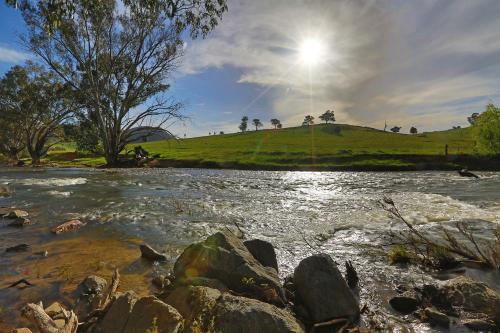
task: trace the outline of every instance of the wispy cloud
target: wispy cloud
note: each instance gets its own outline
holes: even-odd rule
[[[13,64],[20,63],[30,58],[29,54],[18,51],[17,50],[6,47],[0,46],[0,62],[13,63]]]
[[[304,115],[310,113],[316,115],[327,109],[335,109],[340,121],[382,126],[385,120],[405,126],[418,125],[428,129],[448,127],[450,123],[465,124],[465,114],[482,109],[489,100],[499,101],[500,71],[500,40],[497,35],[500,30],[500,0],[422,0],[416,1],[382,0],[257,0],[251,1],[229,0],[229,12],[211,37],[188,45],[183,70],[184,74],[195,74],[210,68],[237,67],[242,73],[238,82],[256,84],[272,90],[273,108],[270,113],[279,117],[286,123],[300,123]],[[320,39],[328,51],[322,62],[311,68],[298,62],[298,49],[302,41],[308,38]]]

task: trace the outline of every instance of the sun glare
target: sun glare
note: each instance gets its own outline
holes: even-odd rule
[[[299,55],[301,62],[307,65],[314,65],[321,61],[323,57],[325,52],[324,45],[319,40],[315,39],[307,39],[302,42],[299,48]]]

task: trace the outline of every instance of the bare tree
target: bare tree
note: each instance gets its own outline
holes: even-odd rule
[[[97,115],[97,121],[107,165],[119,164],[119,155],[129,142],[133,128],[144,125],[160,128],[171,122],[183,118],[179,111],[181,105],[165,95],[170,86],[166,83],[175,69],[183,52],[182,33],[190,26],[191,36],[205,35],[216,26],[221,16],[227,9],[225,1],[200,0],[122,1],[119,9],[116,0],[72,0],[71,16],[63,15],[53,31],[47,31],[45,23],[50,12],[45,1],[34,3],[26,0],[20,5],[29,31],[23,39],[26,45],[72,87],[84,108]]]

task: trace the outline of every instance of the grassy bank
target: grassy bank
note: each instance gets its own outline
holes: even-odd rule
[[[414,135],[390,133],[370,128],[347,125],[314,125],[316,126],[287,128],[279,130],[266,130],[174,140],[143,143],[142,146],[153,155],[159,155],[159,167],[190,167],[283,170],[422,170],[426,169],[447,170],[463,167],[487,170],[500,170],[500,160],[476,155],[474,151],[475,144],[469,128],[425,133]],[[47,162],[61,166],[99,166],[105,163],[104,158],[76,153],[72,144],[60,145],[50,152]],[[448,156],[445,155],[445,145],[448,145]]]

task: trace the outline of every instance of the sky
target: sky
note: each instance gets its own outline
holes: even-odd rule
[[[271,128],[270,118],[279,118],[284,127],[300,125],[305,115],[318,116],[326,110],[334,110],[338,122],[381,128],[386,124],[402,126],[402,132],[408,132],[412,125],[423,131],[448,129],[455,125],[466,126],[468,114],[482,111],[489,102],[500,103],[500,1],[496,0],[251,0],[228,0],[229,10],[218,27],[205,39],[187,40],[182,64],[171,80],[172,87],[169,93],[184,105],[182,112],[190,118],[169,128],[178,135],[199,136],[214,132],[236,132],[242,116],[261,119],[265,128]],[[32,57],[19,43],[17,35],[24,32],[24,24],[18,12],[5,6],[3,0],[0,4],[0,75],[16,64],[21,64]]]

